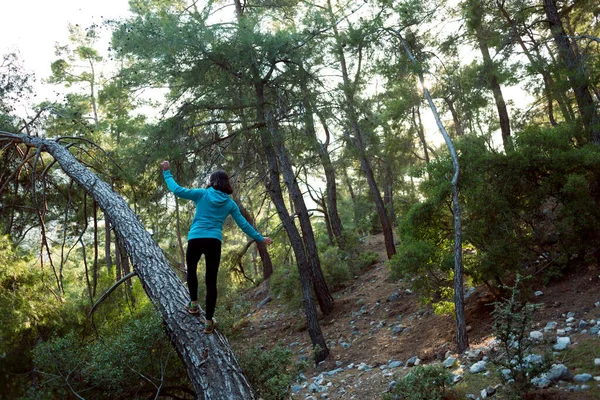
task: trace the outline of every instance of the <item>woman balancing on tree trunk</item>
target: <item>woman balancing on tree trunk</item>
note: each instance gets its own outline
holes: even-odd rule
[[[212,333],[216,324],[213,318],[217,296],[217,276],[221,253],[222,228],[225,220],[230,213],[238,226],[249,236],[260,243],[270,244],[274,241],[268,237],[263,237],[251,226],[241,214],[238,205],[228,196],[234,192],[226,172],[218,170],[211,174],[207,188],[190,189],[179,186],[171,175],[169,161],[163,161],[161,165],[164,178],[169,189],[178,197],[194,201],[196,205],[196,212],[188,236],[188,245],[186,253],[187,273],[187,280],[191,301],[185,308],[190,314],[198,314],[198,282],[196,272],[198,263],[202,255],[205,254],[206,266],[205,282],[206,286],[206,314],[205,333]]]

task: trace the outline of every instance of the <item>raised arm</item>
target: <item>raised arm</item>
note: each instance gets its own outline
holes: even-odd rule
[[[255,230],[241,214],[239,208],[237,204],[233,203],[231,214],[234,220],[240,229],[249,236],[253,239],[259,243],[272,244],[272,239],[263,236]]]
[[[169,161],[164,161],[160,164],[163,171],[163,176],[168,188],[172,192],[178,197],[194,201],[198,201],[203,195],[204,189],[192,189],[184,188],[178,185],[174,179],[170,171],[170,165]]]

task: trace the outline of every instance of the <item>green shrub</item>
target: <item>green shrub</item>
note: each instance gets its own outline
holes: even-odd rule
[[[327,283],[331,289],[335,289],[353,277],[348,265],[348,258],[345,252],[344,252],[337,247],[329,246],[319,255],[323,272]]]
[[[293,352],[285,347],[277,346],[270,350],[265,350],[258,347],[252,348],[241,354],[240,362],[249,381],[258,396],[266,400],[281,400],[289,398],[290,387],[295,377],[298,372],[298,368],[293,364]]]
[[[423,400],[442,400],[452,383],[452,374],[440,365],[429,365],[427,366],[416,366],[406,375],[402,379],[398,380],[390,395],[383,396],[386,399]]]
[[[302,304],[302,294],[299,273],[297,267],[294,265],[282,265],[277,268],[275,268],[270,279],[270,288],[273,294],[282,301],[287,304],[290,308],[295,309],[300,308]]]
[[[510,288],[510,296],[502,301],[494,303],[494,310],[492,314],[494,318],[493,330],[496,338],[500,342],[501,351],[497,356],[492,358],[492,362],[510,371],[511,390],[522,396],[532,388],[531,379],[548,369],[548,363],[546,359],[541,362],[528,362],[527,358],[532,352],[534,344],[529,335],[533,327],[534,320],[533,313],[540,306],[523,301],[519,288],[523,280],[518,276],[515,285]],[[501,378],[507,383],[507,378],[503,374]]]
[[[574,146],[577,129],[568,125],[553,128],[530,127],[515,135],[515,150],[506,154],[490,149],[484,138],[465,136],[456,141],[461,171],[459,190],[462,214],[464,262],[465,271],[475,284],[483,283],[500,291],[504,288],[506,279],[520,272],[528,274],[538,272],[547,278],[559,276],[568,268],[573,268],[597,256],[600,245],[600,158],[600,148],[594,145]],[[412,284],[420,290],[425,298],[436,298],[444,287],[450,287],[452,272],[452,249],[454,238],[450,180],[452,169],[451,159],[447,156],[431,162],[420,172],[422,180],[419,187],[422,197],[399,221],[398,230],[400,238],[397,258],[390,263],[393,278],[411,276]]]

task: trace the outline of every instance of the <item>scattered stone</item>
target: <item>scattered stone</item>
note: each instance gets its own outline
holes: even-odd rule
[[[463,379],[463,375],[457,374],[452,374],[452,380],[453,384],[455,384],[459,382]]]
[[[335,363],[336,367],[340,367],[344,364],[340,361],[336,361]]]
[[[473,394],[466,394],[466,398],[470,400],[478,400],[478,396],[477,396]]]
[[[573,322],[574,322],[575,318],[574,317],[570,317],[566,319],[566,323],[569,324]]]
[[[332,376],[340,372],[343,372],[343,368],[337,368],[333,370],[332,370],[326,373],[330,376]]]
[[[567,367],[563,364],[553,364],[551,368],[545,375],[548,379],[552,381],[567,380],[570,378],[570,374]]]
[[[469,298],[476,290],[475,287],[470,287],[469,289],[465,291],[464,298],[465,300]]]
[[[488,388],[483,389],[480,393],[482,399],[493,396],[496,392],[496,390],[494,387],[490,386],[486,387]]]
[[[291,392],[293,393],[297,393],[304,388],[304,386],[298,385],[293,385],[291,388]]]
[[[510,369],[506,368],[504,369],[502,369],[501,372],[503,376],[504,380],[509,381],[512,377],[512,372]]]
[[[600,307],[600,302],[596,302],[595,305],[595,307]]]
[[[303,381],[307,381],[307,377],[302,373],[299,373],[298,378],[297,376],[297,381],[301,382]]]
[[[533,294],[537,297],[542,296],[544,293],[541,291],[537,291]]]
[[[595,376],[594,379],[596,382],[600,382],[600,376]]]
[[[586,329],[590,324],[584,320],[580,320],[579,323],[578,328],[581,330]]]
[[[596,366],[600,366],[600,358],[596,358],[594,361],[594,365]]]
[[[557,331],[557,335],[562,336],[566,334],[566,330],[564,329],[558,329]]]
[[[575,317],[576,313],[575,315],[575,312],[569,312],[566,317],[569,318]]]
[[[341,342],[340,345],[341,345],[343,349],[347,349],[351,346],[350,343],[345,342]]]
[[[531,333],[530,331],[529,337],[534,340],[538,340],[538,341],[543,339],[543,333],[539,331],[532,331]]]
[[[466,352],[466,356],[469,361],[478,361],[483,359],[484,355],[483,351],[480,349],[476,349],[474,350],[470,350]]]
[[[399,334],[405,329],[402,326],[398,325],[392,329],[392,334],[395,335]]]
[[[406,366],[409,367],[420,365],[419,364],[421,360],[418,357],[414,356],[410,358],[409,358],[406,363]]]
[[[360,298],[355,302],[355,305],[360,306],[364,304],[365,303],[364,299]]]
[[[591,335],[595,335],[600,333],[600,328],[599,326],[595,326],[589,329],[589,332]]]
[[[527,364],[542,364],[543,360],[543,357],[540,355],[535,354],[531,354],[529,355],[523,359]]]
[[[356,368],[360,371],[364,371],[367,372],[371,370],[371,369],[367,364],[363,363],[362,363]]]
[[[394,380],[393,380],[389,383],[388,388],[388,390],[386,391],[390,392],[394,389],[397,384],[398,383]]]
[[[352,363],[350,364],[345,368],[348,370],[353,369],[355,365],[356,364]]]
[[[396,361],[391,361],[388,366],[391,369],[397,368],[403,365],[403,362],[398,360]]]
[[[545,332],[550,332],[557,328],[558,323],[554,321],[550,321],[548,322],[547,322],[546,326],[544,329]]]
[[[457,361],[457,359],[453,357],[449,357],[444,360],[443,365],[446,368],[451,368],[456,365]]]
[[[547,376],[543,375],[542,376],[533,378],[531,381],[532,385],[538,388],[546,388],[550,386],[551,382],[551,381]]]
[[[479,361],[472,365],[469,370],[471,373],[475,374],[483,372],[486,370],[486,364],[488,364],[484,361]]]
[[[257,307],[259,309],[263,307],[273,299],[269,296],[268,296],[260,302],[259,303]]]
[[[557,342],[553,347],[553,349],[558,351],[566,349],[569,344],[570,346],[571,342],[570,337],[566,336],[567,337],[559,337],[561,336],[557,337]]]
[[[390,302],[394,302],[400,300],[400,294],[399,292],[395,292],[387,298],[387,301]]]
[[[592,375],[587,373],[582,373],[584,374],[579,374],[575,375],[573,379],[577,382],[582,383],[588,382],[589,381],[593,379]]]

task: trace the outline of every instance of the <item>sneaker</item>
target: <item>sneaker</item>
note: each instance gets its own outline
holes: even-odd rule
[[[209,322],[210,321],[205,322],[205,327],[204,332],[207,334],[211,334],[214,330],[217,324],[215,319],[213,317],[213,320]]]
[[[199,307],[198,305],[191,302],[188,305],[184,307],[186,311],[191,314],[199,314]]]

